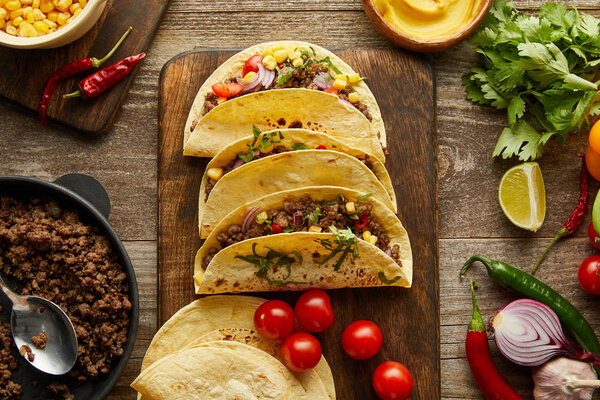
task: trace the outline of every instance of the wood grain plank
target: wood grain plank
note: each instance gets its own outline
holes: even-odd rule
[[[80,59],[89,55],[99,57],[107,53],[130,26],[135,27],[129,37],[116,52],[110,61],[114,62],[125,57],[145,51],[148,47],[169,0],[110,0],[100,20],[91,31],[73,44],[61,48],[46,50],[19,50],[0,47],[0,95],[33,110],[37,109],[41,93],[50,75],[60,67],[74,60]],[[94,100],[75,99],[68,101],[53,101],[48,109],[48,116],[80,131],[90,133],[97,133],[108,129],[113,120],[122,101],[134,79],[135,71],[104,95]],[[58,86],[55,97],[72,91],[78,81],[89,73],[65,81]]]
[[[424,60],[396,50],[342,50],[337,53],[352,65],[357,65],[369,76],[377,76],[369,85],[382,105],[382,111],[388,127],[390,157],[386,163],[401,202],[399,215],[410,233],[415,264],[413,289],[405,290],[394,288],[380,288],[330,291],[336,314],[337,324],[320,337],[325,355],[333,368],[339,398],[373,398],[369,377],[377,364],[385,359],[401,359],[410,368],[415,380],[429,384],[415,386],[413,397],[424,399],[439,399],[439,357],[436,262],[435,215],[434,208],[436,181],[433,135],[433,86],[431,72]],[[182,153],[182,131],[191,102],[199,85],[231,52],[192,52],[176,58],[166,66],[161,75],[159,113],[159,222],[158,253],[159,271],[159,323],[165,321],[175,312],[194,299],[192,280],[192,261],[199,244],[197,228],[197,195],[201,176],[206,160],[183,158]],[[377,322],[385,332],[394,332],[385,339],[387,344],[380,354],[366,362],[350,361],[339,349],[339,337],[343,328],[353,321],[361,318],[368,318]],[[298,293],[276,294],[271,293],[264,296],[282,298],[292,302],[298,297]],[[397,72],[402,70],[403,80],[396,79]],[[416,94],[411,97],[402,96],[409,90]]]

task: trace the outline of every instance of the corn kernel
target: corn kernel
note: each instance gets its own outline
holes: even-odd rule
[[[355,73],[348,76],[348,80],[350,83],[354,83],[358,82],[361,78],[359,73]]]
[[[33,11],[33,8],[31,7],[26,7],[22,9],[22,11],[24,15],[28,13]]]
[[[256,221],[258,224],[262,224],[263,223],[268,219],[268,215],[266,211],[264,211],[260,213],[256,216]]]
[[[34,0],[20,0],[22,4],[24,4],[31,5],[33,1]]]
[[[33,16],[36,21],[40,21],[45,19],[46,17],[46,16],[43,12],[38,9],[34,9],[32,13]]]
[[[335,79],[343,80],[344,81],[348,81],[348,76],[343,74],[337,74],[335,77]]]
[[[223,169],[219,168],[209,168],[206,173],[209,178],[214,181],[218,181],[223,175]]]
[[[19,9],[10,12],[10,19],[14,20],[14,19],[22,16],[23,14],[23,9]]]
[[[292,60],[292,65],[297,68],[303,65],[304,64],[304,60],[301,58],[296,58]]]
[[[271,141],[267,142],[265,142],[265,146],[267,146],[268,147],[261,146],[259,150],[262,153],[268,153],[272,151],[273,149],[274,143]]]
[[[57,28],[57,24],[54,22],[47,19],[44,19],[43,22],[44,22],[48,25],[50,29],[55,29]]]
[[[270,47],[272,48],[270,48],[273,54],[277,51],[280,50],[284,49],[285,48],[283,44],[280,44],[276,45]]]
[[[0,18],[0,29],[3,29],[5,27],[6,21],[2,18]]]
[[[367,230],[363,232],[362,236],[365,241],[370,242],[372,236],[371,232]]]
[[[5,8],[0,8],[0,20],[4,20],[7,19],[8,13]]]
[[[17,30],[14,26],[10,25],[10,27],[7,23],[6,29],[6,33],[11,35],[16,36],[17,34]]]
[[[281,63],[285,61],[288,57],[288,51],[284,49],[280,50],[274,51],[273,55],[277,63]]]
[[[333,88],[340,90],[341,90],[346,88],[347,82],[344,80],[339,79],[335,79],[333,83]]]
[[[79,0],[79,3],[82,9],[83,8],[86,6],[87,2],[87,0]]]
[[[31,24],[32,24],[36,21],[34,17],[32,12],[25,14],[26,21]]]
[[[79,8],[81,9],[78,9],[74,12],[73,17],[73,18],[78,16],[79,15],[83,12],[83,9]]]
[[[80,4],[76,3],[73,3],[69,8],[69,12],[73,14],[75,13],[75,11],[82,8]]]
[[[24,37],[37,37],[38,33],[36,29],[30,24],[26,22],[20,27],[19,36]]]
[[[49,0],[41,0],[39,9],[44,13],[47,14],[55,9],[54,4]]]
[[[359,95],[357,92],[353,92],[348,95],[348,100],[352,103],[356,103],[360,100]]]
[[[14,11],[20,9],[21,7],[21,2],[18,0],[10,0],[5,3],[5,8],[10,11]]]
[[[58,19],[59,12],[55,11],[52,11],[47,14],[47,19],[53,22],[57,22],[57,17]]]
[[[39,9],[40,7],[40,2],[41,4],[40,0],[33,0],[32,3],[32,7],[35,9]]]
[[[56,22],[60,25],[64,25],[68,22],[66,21],[72,16],[68,13],[59,13]]]
[[[378,241],[378,237],[374,235],[372,235],[369,241],[370,244],[375,245],[377,242]]]
[[[273,54],[273,52],[271,48],[269,48],[265,50],[262,55],[263,57],[263,58],[270,55],[272,56]]]
[[[256,75],[256,72],[252,71],[249,71],[243,78],[243,80],[244,84],[245,84],[249,83],[252,78]]]
[[[265,68],[270,69],[268,70],[273,70],[276,68],[277,64],[277,62],[274,56],[272,55],[268,55],[264,57],[262,61]]]
[[[72,4],[72,0],[60,0],[56,3],[56,7],[61,11],[64,12],[68,11],[69,8]]]
[[[222,104],[227,101],[227,98],[223,97],[218,97],[217,101],[219,105]]]
[[[314,232],[318,233],[322,232],[322,228],[319,226],[315,225],[311,225],[308,230],[308,232]]]
[[[352,214],[356,213],[356,209],[355,204],[354,202],[347,202],[345,205],[345,206],[347,213]]]
[[[42,21],[38,21],[33,24],[33,25],[36,30],[40,33],[44,35],[49,33],[50,27],[49,25]]]
[[[12,18],[13,24],[13,25],[18,27],[23,21],[24,23],[24,19],[23,18],[19,16],[20,17],[17,17],[13,19]]]

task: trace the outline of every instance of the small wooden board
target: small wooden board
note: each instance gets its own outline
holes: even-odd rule
[[[55,70],[70,62],[87,57],[103,58],[131,25],[133,30],[114,55],[102,67],[109,66],[121,59],[147,50],[157,27],[168,4],[168,0],[108,0],[105,10],[98,23],[84,36],[70,45],[54,49],[42,50],[22,50],[0,47],[0,95],[16,102],[36,112],[45,83]],[[75,99],[63,100],[62,95],[76,90],[79,81],[97,70],[92,70],[65,81],[58,86],[47,113],[50,118],[86,133],[101,133],[110,127],[139,67],[136,68],[133,73],[106,93],[92,100]]]
[[[387,164],[398,198],[399,216],[408,231],[411,240],[414,262],[414,280],[412,289],[385,288],[329,290],[336,317],[333,327],[323,334],[317,335],[322,345],[324,354],[333,369],[338,399],[377,399],[370,382],[376,365],[387,360],[401,361],[411,370],[415,383],[412,399],[435,400],[440,398],[439,301],[437,217],[437,182],[435,144],[435,91],[432,69],[423,58],[394,49],[337,50],[339,56],[369,79],[369,85],[380,105],[387,130],[389,156]],[[183,129],[193,100],[201,84],[220,64],[234,53],[228,51],[187,52],[169,61],[162,69],[159,88],[158,193],[158,321],[159,327],[178,310],[195,299],[192,277],[194,256],[200,245],[197,223],[197,202],[201,178],[208,159],[182,157]],[[353,361],[341,349],[340,340],[343,329],[357,319],[370,319],[381,327],[384,337],[383,349],[374,357],[366,361]],[[258,293],[259,296],[284,299],[293,304],[300,293]]]

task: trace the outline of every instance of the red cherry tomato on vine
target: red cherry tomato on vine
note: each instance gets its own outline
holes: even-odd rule
[[[377,325],[370,321],[364,320],[360,320],[352,323],[345,329],[342,335],[342,346],[346,353],[352,358],[358,360],[365,360],[375,355],[380,349],[382,345],[382,335],[381,331]]]
[[[281,357],[285,365],[291,370],[297,372],[304,372],[315,367],[321,359],[321,347],[319,341],[313,336],[304,332],[295,332],[286,338],[283,342],[280,349]]]
[[[587,258],[582,262],[578,271],[578,279],[581,287],[587,292],[593,295],[600,295],[600,255],[595,255]]]
[[[585,154],[585,158],[587,167],[590,174],[596,180],[600,181],[600,154],[593,151],[591,147],[588,147]]]
[[[229,98],[236,95],[240,94],[243,89],[243,86],[237,83],[231,82],[233,83],[219,83],[213,84],[211,88],[216,95],[223,98]]]
[[[377,367],[373,375],[373,387],[378,396],[383,400],[403,400],[409,397],[413,389],[413,379],[409,371],[403,364],[392,361],[387,361]]]
[[[294,313],[290,305],[280,300],[271,300],[262,304],[256,311],[254,315],[254,324],[258,333],[265,338],[273,340],[281,340],[289,336],[294,329],[295,323]]]
[[[600,121],[597,121],[592,127],[589,133],[589,143],[594,152],[600,154]]]
[[[259,70],[258,64],[263,61],[261,60],[264,58],[260,55],[254,55],[247,60],[243,68],[243,75],[241,76],[245,76],[248,72],[258,72]]]
[[[591,243],[596,249],[600,250],[600,244],[596,243],[596,239],[599,238],[599,237],[595,230],[593,226],[593,222],[590,222],[589,226],[588,227],[588,237]]]
[[[294,309],[296,318],[301,326],[310,332],[323,332],[332,326],[334,319],[334,315],[329,296],[322,290],[312,289],[303,294],[297,301]]]

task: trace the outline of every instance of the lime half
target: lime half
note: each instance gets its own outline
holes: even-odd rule
[[[518,227],[535,232],[542,226],[545,216],[546,205],[544,184],[541,170],[537,162],[528,162],[516,166],[508,170],[502,177],[499,187],[499,203],[505,215],[512,223]]]

